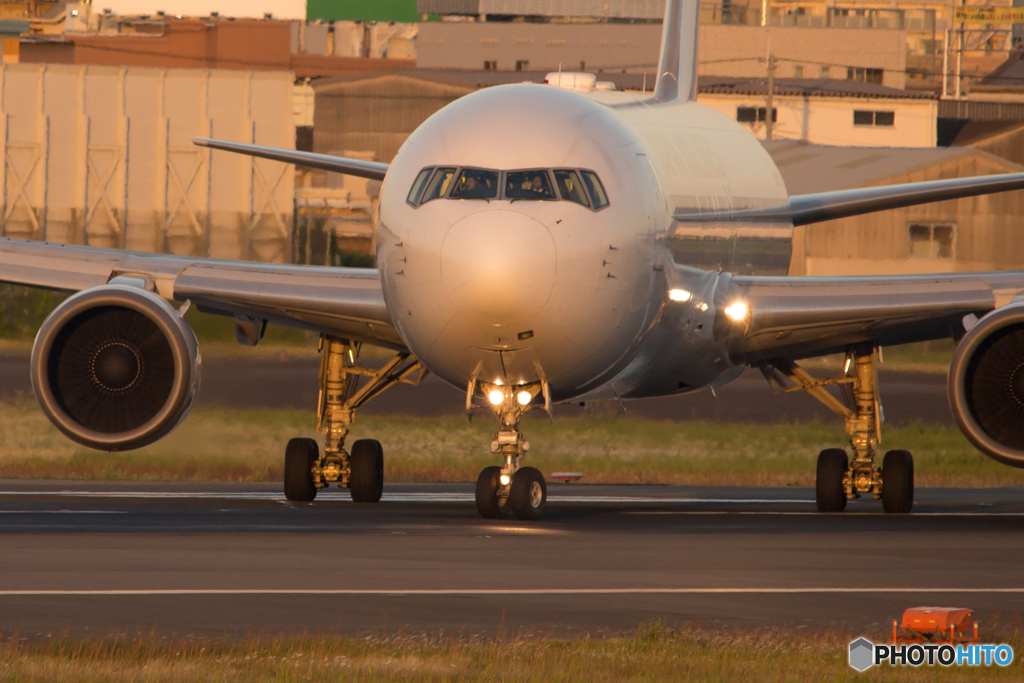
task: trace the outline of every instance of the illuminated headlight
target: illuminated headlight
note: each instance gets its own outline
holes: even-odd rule
[[[520,405],[524,406],[530,403],[532,398],[531,394],[527,391],[522,391],[517,394],[517,399]]]
[[[669,296],[670,300],[678,302],[688,302],[692,297],[692,293],[686,290],[674,288],[669,291]]]
[[[738,322],[745,320],[748,314],[748,308],[746,302],[738,301],[724,309],[724,313],[731,319]]]
[[[489,400],[492,404],[496,406],[502,404],[505,399],[504,393],[501,391],[496,389],[489,392],[488,396]]]
[[[511,478],[508,474],[501,474],[499,479],[502,486],[506,486],[510,484]]]

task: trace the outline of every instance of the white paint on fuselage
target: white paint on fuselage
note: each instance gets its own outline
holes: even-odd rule
[[[409,347],[434,373],[456,386],[465,387],[470,378],[512,384],[535,381],[544,373],[556,400],[570,399],[608,384],[637,358],[646,333],[656,321],[666,300],[665,277],[666,254],[658,239],[672,229],[672,212],[678,208],[704,210],[780,204],[787,200],[785,187],[770,157],[746,130],[715,111],[694,103],[649,105],[625,93],[594,92],[587,95],[550,86],[514,85],[487,89],[459,99],[434,115],[410,136],[391,165],[382,189],[376,249],[386,299],[398,330]],[[607,189],[610,205],[598,212],[568,201],[433,200],[415,208],[405,201],[416,175],[426,166],[468,166],[489,169],[574,168],[595,170]],[[698,295],[687,306],[698,307],[705,301]]]

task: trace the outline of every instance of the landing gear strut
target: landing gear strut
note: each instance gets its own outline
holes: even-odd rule
[[[499,427],[491,444],[492,452],[502,457],[504,465],[484,468],[477,479],[475,496],[477,508],[482,517],[492,519],[504,519],[510,510],[518,519],[531,520],[540,518],[546,504],[546,484],[542,473],[534,467],[522,467],[521,462],[531,446],[518,428],[523,414],[530,409],[530,404],[538,394],[544,394],[545,408],[550,412],[550,399],[544,383],[525,384],[513,386],[479,383],[499,419]],[[470,383],[467,393],[467,411],[472,414],[472,400],[479,382],[474,379]]]
[[[833,448],[822,451],[818,457],[816,476],[816,503],[820,512],[839,512],[845,509],[847,500],[859,498],[861,493],[868,493],[875,499],[881,499],[886,513],[909,513],[913,505],[913,459],[909,452],[901,450],[886,452],[881,469],[874,462],[877,447],[881,442],[881,424],[884,418],[879,394],[876,365],[877,349],[870,345],[858,345],[849,350],[842,377],[817,380],[792,361],[785,360],[760,365],[762,372],[773,387],[788,391],[805,390],[844,419],[853,453],[853,461],[848,461],[846,450]],[[824,388],[828,385],[839,385],[844,401],[839,401]],[[787,384],[782,378],[788,379],[792,384]]]
[[[357,440],[352,446],[351,455],[345,448],[345,440],[358,408],[398,382],[416,385],[426,376],[427,371],[423,365],[405,352],[399,353],[376,371],[358,365],[361,344],[322,334],[320,343],[321,361],[319,380],[320,387],[316,430],[324,435],[324,452],[320,455],[317,443],[311,439],[292,439],[286,449],[284,486],[286,498],[291,501],[312,501],[319,489],[335,483],[342,488],[348,488],[354,502],[379,502],[383,487],[383,452],[380,442],[370,439]],[[361,387],[359,377],[368,378]]]

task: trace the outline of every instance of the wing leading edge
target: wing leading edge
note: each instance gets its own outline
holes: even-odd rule
[[[841,218],[939,201],[1024,189],[1024,173],[1016,173],[920,182],[791,196],[786,204],[768,208],[706,213],[677,213],[674,217],[676,221],[775,222],[790,222],[796,227]]]
[[[745,329],[715,325],[725,339],[732,359],[737,363],[751,363],[780,358],[796,359],[841,352],[853,344],[864,342],[891,345],[945,338],[958,338],[965,333],[964,318],[971,315],[980,317],[1024,293],[1024,271],[877,277],[791,277],[721,276],[714,296],[720,311],[732,301],[743,301],[748,305],[749,317]]]
[[[133,276],[145,280],[151,290],[170,300],[190,300],[202,310],[221,314],[262,318],[272,323],[339,336],[401,350],[405,346],[394,326],[383,297],[377,269],[334,268],[217,260],[44,243],[0,238],[0,282],[73,292],[105,284],[117,276]]]
[[[226,151],[329,171],[377,180],[383,180],[388,169],[388,163],[354,159],[316,153],[215,140],[204,138],[194,138],[193,143],[199,146]]]

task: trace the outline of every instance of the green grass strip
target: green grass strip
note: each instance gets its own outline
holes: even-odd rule
[[[532,446],[526,462],[545,471],[581,471],[588,483],[665,483],[705,485],[813,485],[816,454],[823,448],[844,445],[848,440],[839,421],[765,425],[703,422],[677,422],[591,417],[556,419],[554,423],[535,417],[526,421],[523,428]],[[309,411],[196,409],[179,429],[157,444],[129,453],[104,453],[81,448],[65,438],[51,425],[33,402],[0,404],[0,478],[31,478],[120,480],[234,481],[241,482],[281,481],[285,442],[295,436],[317,437]],[[439,418],[359,417],[349,439],[377,438],[384,446],[388,482],[472,482],[483,467],[495,462],[488,448],[496,425],[484,414],[471,423],[459,415]],[[955,427],[917,424],[885,430],[883,449],[907,449],[914,453],[917,483],[922,486],[1024,486],[1024,471],[998,464],[976,451]]]

